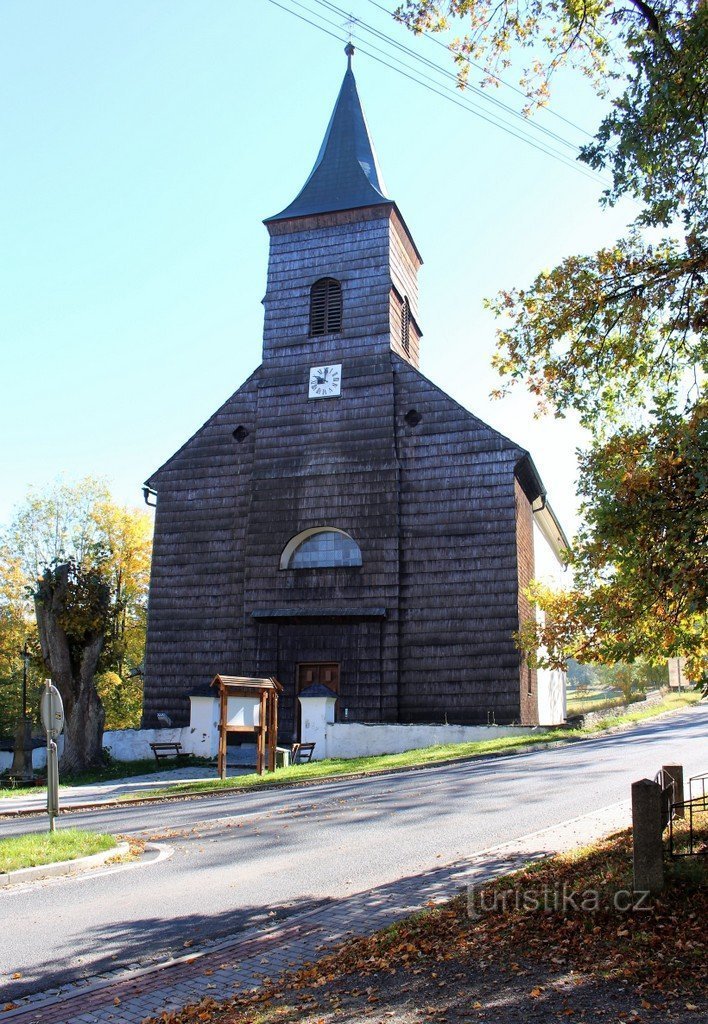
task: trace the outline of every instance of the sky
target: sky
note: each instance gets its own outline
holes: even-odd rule
[[[265,0],[133,0],[127,3],[3,1],[0,12],[0,345],[2,360],[0,524],[7,521],[30,488],[91,475],[106,478],[119,502],[142,504],[141,483],[178,448],[260,363],[268,236],[261,220],[285,207],[301,188],[315,159],[347,64],[341,43]],[[533,404],[521,391],[502,401],[489,400],[498,379],[490,367],[496,324],[482,301],[502,288],[523,285],[570,253],[590,251],[617,238],[629,218],[626,210],[600,211],[600,185],[359,52],[353,58],[358,86],[389,194],[397,203],[425,260],[420,276],[421,370],[459,402],[531,452],[567,533],[575,528],[575,448],[583,440],[572,420],[533,420]],[[592,131],[603,110],[582,78],[568,73],[556,82],[551,108]],[[445,51],[395,25],[371,0],[351,0],[346,10],[448,68]],[[539,122],[577,141],[582,137],[546,113]],[[516,101],[511,90],[499,89],[494,98]],[[354,45],[368,37],[355,22]]]

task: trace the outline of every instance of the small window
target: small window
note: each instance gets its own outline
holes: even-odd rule
[[[403,303],[401,317],[401,340],[402,346],[406,354],[410,354],[410,324],[411,316],[409,300],[405,296]]]
[[[281,556],[280,569],[338,568],[355,567],[363,565],[360,548],[354,539],[342,531],[331,528],[319,528],[305,531],[293,538],[286,546]]]
[[[342,332],[342,295],[340,282],[332,278],[322,278],[313,284],[310,294],[310,336],[319,336]]]

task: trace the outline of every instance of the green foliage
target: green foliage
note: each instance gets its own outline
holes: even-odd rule
[[[141,669],[144,653],[152,526],[147,513],[115,504],[105,484],[91,477],[74,484],[57,484],[42,490],[32,489],[3,534],[0,546],[0,686],[7,681],[7,690],[1,690],[0,732],[10,731],[19,711],[22,662],[19,652],[26,638],[30,638],[33,654],[31,670],[31,706],[34,711],[38,687],[46,673],[39,649],[31,595],[47,596],[58,583],[58,573],[68,573],[68,586],[60,618],[68,639],[73,671],[77,671],[86,641],[97,630],[103,633],[99,670],[109,680],[98,687],[108,706],[110,727],[134,727],[139,723],[142,699]]]
[[[0,735],[7,736],[12,735],[15,725],[22,713],[23,652],[26,641],[30,655],[28,662],[28,712],[36,711],[38,690],[41,685],[42,673],[41,659],[31,605],[27,597],[25,577],[19,560],[6,544],[0,544]]]
[[[108,671],[97,676],[97,689],[106,714],[105,725],[106,730],[129,729],[139,729],[141,720],[143,692],[142,678],[138,673],[124,679],[115,672]]]
[[[469,30],[454,46],[459,58],[483,59],[490,73],[507,66],[512,44],[541,54],[525,79],[531,106],[544,102],[553,73],[563,63],[581,68],[602,94],[609,64],[620,85],[592,143],[584,147],[579,158],[595,169],[612,174],[612,183],[600,200],[607,206],[629,197],[641,206],[625,237],[596,253],[571,255],[555,268],[541,272],[528,288],[505,289],[489,305],[503,321],[494,362],[504,382],[497,395],[522,381],[538,401],[539,409],[561,416],[573,409],[593,438],[581,457],[579,488],[583,526],[567,558],[574,571],[574,588],[563,596],[537,585],[530,594],[545,615],[521,628],[520,645],[533,657],[541,644],[540,663],[561,664],[569,657],[610,663],[663,662],[670,656],[686,655],[692,675],[701,677],[708,655],[708,329],[708,205],[706,198],[708,59],[708,5],[700,0],[526,0],[518,4],[500,0],[406,0],[397,13],[414,31],[442,29],[462,18]]]

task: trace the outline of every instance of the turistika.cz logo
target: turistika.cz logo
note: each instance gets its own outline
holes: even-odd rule
[[[613,910],[618,913],[625,913],[652,910],[649,891],[618,890],[606,892],[596,889],[589,889],[579,892],[566,885],[536,889],[529,888],[487,889],[473,885],[467,886],[467,912],[470,919],[477,920],[487,914],[520,913],[555,913],[567,916],[574,914],[591,914],[603,910]]]

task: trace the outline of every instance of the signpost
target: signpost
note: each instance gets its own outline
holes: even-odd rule
[[[47,807],[50,832],[55,831],[55,820],[59,812],[58,785],[58,752],[56,740],[64,728],[64,711],[61,696],[57,688],[47,678],[41,701],[41,720],[47,736]]]

